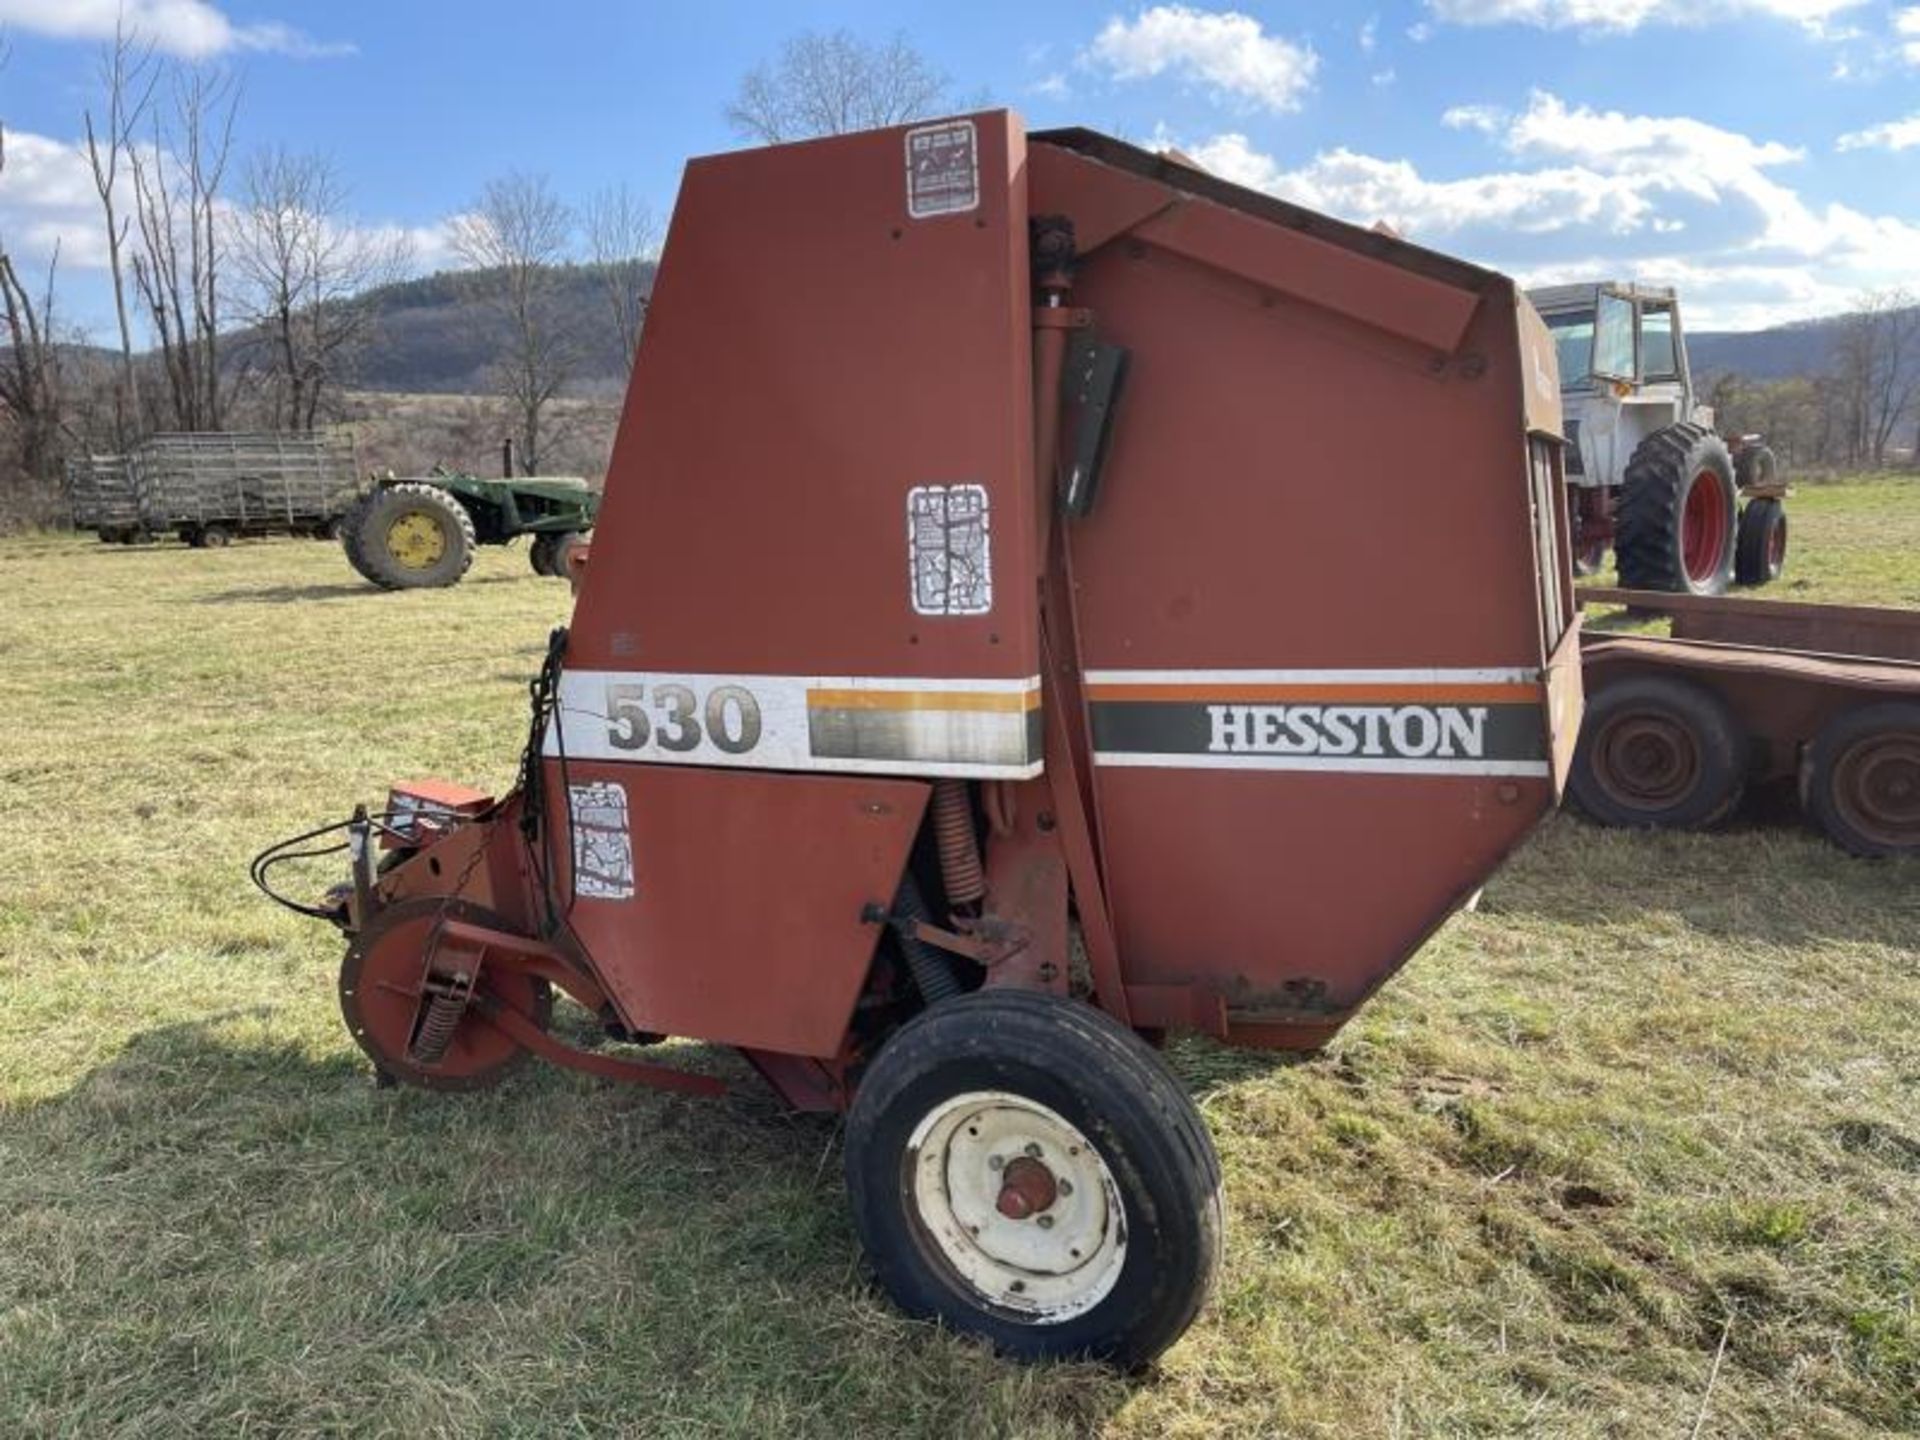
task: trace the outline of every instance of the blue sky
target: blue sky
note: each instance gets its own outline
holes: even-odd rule
[[[1077,123],[1180,148],[1222,174],[1365,223],[1385,218],[1416,240],[1539,281],[1604,273],[1682,284],[1696,323],[1745,327],[1836,310],[1861,289],[1920,285],[1920,4],[1843,0],[1410,0],[1373,4],[1118,5],[967,0],[967,4],[627,3],[402,0],[124,0],[126,14],[169,53],[237,69],[245,76],[240,151],[276,144],[330,153],[349,182],[358,222],[410,231],[421,267],[447,263],[445,228],[489,178],[512,168],[544,172],[573,199],[622,181],[666,212],[685,156],[738,145],[722,114],[740,76],[798,30],[841,28],[876,40],[900,30],[952,79],[956,93],[1018,108],[1033,127]],[[104,328],[101,244],[76,143],[101,41],[123,0],[0,0],[11,56],[0,82],[10,164],[0,180],[0,234],[30,262],[61,241],[69,317]]]

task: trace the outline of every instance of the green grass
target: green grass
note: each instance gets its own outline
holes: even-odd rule
[[[1230,1244],[1222,1293],[1153,1378],[1131,1382],[1083,1365],[1024,1370],[895,1313],[866,1286],[839,1183],[836,1125],[786,1115],[731,1056],[686,1047],[683,1058],[740,1081],[724,1102],[662,1096],[535,1068],[480,1097],[375,1091],[337,1016],[337,940],[258,899],[244,877],[253,850],[418,773],[506,784],[523,728],[524,687],[566,598],[514,553],[488,552],[457,591],[385,596],[357,583],[331,547],[290,541],[195,553],[43,538],[0,546],[0,1435],[202,1435],[214,1433],[920,1435],[1687,1435],[1782,1435],[1904,1434],[1920,1427],[1920,866],[1851,862],[1783,816],[1705,837],[1639,837],[1553,822],[1324,1054],[1296,1061],[1183,1042],[1171,1058],[1212,1121],[1226,1166]],[[1887,482],[1806,489],[1794,504],[1802,598],[1920,600],[1920,490]]]

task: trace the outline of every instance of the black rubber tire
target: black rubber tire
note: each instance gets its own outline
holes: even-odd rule
[[[1777,457],[1770,447],[1763,444],[1755,444],[1742,447],[1735,459],[1735,476],[1738,487],[1743,490],[1759,485],[1771,485],[1776,481],[1778,472]]]
[[[1786,515],[1781,501],[1773,498],[1758,498],[1748,502],[1741,513],[1736,552],[1735,577],[1738,584],[1745,586],[1760,586],[1778,579],[1784,568],[1788,532]]]
[[[360,506],[346,553],[363,575],[382,587],[392,589],[445,587],[457,583],[471,566],[478,543],[472,519],[458,500],[441,488],[411,481],[378,487]],[[409,514],[425,515],[439,527],[443,542],[443,552],[433,564],[416,569],[403,565],[389,550],[386,538],[391,525]]]
[[[1201,1310],[1217,1279],[1224,1233],[1220,1167],[1210,1137],[1194,1104],[1163,1062],[1143,1041],[1089,1004],[1042,993],[991,988],[926,1009],[885,1044],[861,1082],[847,1121],[845,1168],[856,1228],[877,1281],[904,1311],[986,1339],[1002,1352],[1025,1361],[1085,1356],[1134,1370],[1150,1362],[1181,1336]],[[1047,1323],[992,1304],[967,1285],[926,1234],[911,1197],[912,1137],[917,1125],[947,1099],[974,1091],[1010,1092],[1045,1106],[1079,1130],[1108,1168],[1121,1199],[1127,1249],[1110,1291],[1079,1315]]]
[[[204,526],[198,533],[194,543],[203,548],[225,548],[232,543],[232,533],[224,526],[217,524]]]
[[[551,577],[554,573],[552,566],[554,536],[547,534],[538,534],[533,537],[529,550],[529,558],[531,567],[536,574],[545,577]]]
[[[1567,786],[1583,813],[1599,823],[1620,828],[1704,829],[1722,819],[1738,804],[1747,780],[1747,747],[1742,731],[1727,707],[1712,692],[1686,681],[1656,674],[1624,677],[1590,694]],[[1672,762],[1681,778],[1667,785],[1658,783],[1661,762]],[[1654,775],[1623,773],[1623,763],[1639,758]]]
[[[1679,422],[1649,436],[1637,446],[1627,466],[1617,508],[1615,548],[1621,583],[1626,588],[1708,595],[1723,594],[1732,582],[1738,503],[1733,464],[1724,442],[1704,426]],[[1683,519],[1693,485],[1704,482],[1722,487],[1727,529],[1719,563],[1712,573],[1697,580],[1689,577],[1683,554]]]
[[[1803,755],[1801,779],[1802,807],[1834,843],[1856,856],[1879,858],[1920,854],[1920,702],[1890,701],[1853,708],[1835,717],[1818,733]],[[1852,806],[1836,795],[1836,780],[1847,781],[1850,766],[1864,762],[1863,746],[1881,750],[1877,766],[1893,767],[1883,773],[1881,803],[1894,805],[1882,825],[1868,828]],[[1904,787],[1894,795],[1883,788],[1890,784]]]
[[[567,558],[573,549],[583,541],[582,533],[574,531],[553,532],[549,548],[547,574],[554,578],[568,580]]]

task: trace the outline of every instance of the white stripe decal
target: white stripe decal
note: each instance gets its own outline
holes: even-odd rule
[[[1509,777],[1547,777],[1551,770],[1547,761],[1440,761],[1387,758],[1299,756],[1272,754],[1166,754],[1095,751],[1095,764],[1108,767],[1367,773],[1422,775],[1467,775]]]
[[[558,713],[546,736],[544,754],[584,760],[834,772],[1023,779],[1038,775],[1042,767],[1037,738],[1040,677],[963,679],[946,677],[799,676],[568,670],[561,675]]]
[[[1091,670],[1083,672],[1083,682],[1092,685],[1130,685],[1175,684],[1189,685],[1394,684],[1419,685],[1541,683],[1544,673],[1538,668],[1496,667],[1439,669],[1271,669]]]

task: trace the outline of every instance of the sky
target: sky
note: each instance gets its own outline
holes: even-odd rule
[[[65,317],[104,338],[110,323],[97,204],[78,144],[83,110],[97,102],[97,59],[120,11],[168,56],[237,70],[245,87],[237,150],[278,146],[330,155],[349,185],[356,224],[408,233],[419,270],[452,266],[447,229],[490,179],[510,170],[543,173],[572,200],[624,183],[665,216],[685,158],[741,145],[723,114],[742,76],[798,31],[845,29],[868,41],[904,34],[970,103],[1012,106],[1033,129],[1074,123],[1185,152],[1222,176],[1364,224],[1384,220],[1412,239],[1538,283],[1604,277],[1678,284],[1693,327],[1746,329],[1839,311],[1865,290],[1920,286],[1920,5],[1871,0],[1396,0],[1392,3],[1131,4],[973,0],[962,3],[671,3],[493,0],[0,0],[0,116],[7,128],[0,231],[20,262],[41,267],[59,242]]]

